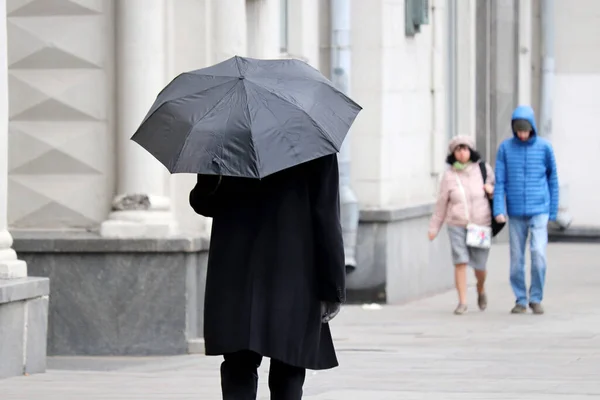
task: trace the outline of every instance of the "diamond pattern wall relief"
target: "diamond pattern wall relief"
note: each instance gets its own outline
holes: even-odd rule
[[[113,191],[114,140],[112,136],[114,87],[112,66],[113,42],[113,0],[7,0],[9,83],[9,224],[14,228],[60,229],[94,227],[106,217]]]

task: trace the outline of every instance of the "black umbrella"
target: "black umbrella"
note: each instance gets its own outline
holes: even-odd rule
[[[259,178],[310,160],[337,152],[361,107],[335,88],[332,83],[315,69],[300,60],[260,60],[236,56],[213,66],[181,74],[162,90],[139,128],[132,138],[166,166],[171,173],[190,173]]]

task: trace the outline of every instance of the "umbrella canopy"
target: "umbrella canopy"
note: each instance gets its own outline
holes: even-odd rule
[[[181,74],[162,90],[141,125],[132,138],[166,166],[171,173],[192,173],[255,178],[261,178],[281,170],[339,151],[345,137],[361,107],[335,88],[320,72],[300,60],[260,60],[236,56],[213,66]]]

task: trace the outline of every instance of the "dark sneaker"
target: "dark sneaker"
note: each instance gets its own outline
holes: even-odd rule
[[[480,293],[478,296],[478,305],[480,310],[483,311],[487,308],[487,295],[484,293]]]
[[[461,315],[466,313],[467,311],[467,305],[465,304],[459,304],[455,310],[454,313],[456,315]]]
[[[544,314],[544,309],[540,303],[530,303],[529,306],[533,312],[534,314],[538,314],[539,315]]]
[[[526,313],[527,309],[525,308],[527,307],[517,304],[512,308],[511,313],[514,314],[522,314]]]

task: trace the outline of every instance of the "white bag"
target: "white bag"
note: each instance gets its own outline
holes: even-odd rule
[[[469,223],[467,226],[466,244],[470,247],[489,249],[491,246],[491,242],[492,232],[491,227],[482,226],[474,224]]]
[[[469,209],[465,191],[461,181],[457,173],[455,173],[456,179],[464,201],[466,217],[468,223],[466,229],[466,245],[470,247],[488,249],[491,247],[492,232],[492,228],[471,223],[470,220]]]

